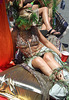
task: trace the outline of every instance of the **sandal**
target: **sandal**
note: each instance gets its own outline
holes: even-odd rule
[[[54,29],[50,29],[47,34],[52,35],[58,36],[60,33],[59,31],[59,34],[53,34],[57,32],[56,31],[52,32],[50,32]]]

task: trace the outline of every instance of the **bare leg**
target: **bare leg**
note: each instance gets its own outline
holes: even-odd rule
[[[50,76],[52,74],[52,70],[41,57],[35,57],[37,58],[33,59],[32,63],[33,67],[40,69],[45,75]]]
[[[48,12],[48,8],[46,7],[41,7],[43,8],[39,8],[39,14],[42,14],[42,17],[47,30],[49,31],[51,29],[53,29],[52,28],[49,21]],[[59,34],[61,32],[55,32],[55,34]],[[56,31],[54,30],[52,30],[52,32]]]
[[[48,8],[46,7],[41,7],[43,8],[39,8],[39,14],[42,14],[42,17],[45,24],[47,28],[47,30],[51,29],[52,28],[49,22],[48,15]]]
[[[61,67],[59,63],[55,60],[53,54],[50,52],[46,53],[45,53],[43,58],[44,60],[52,70],[56,69],[60,67]]]
[[[45,24],[43,22],[41,30],[46,30],[47,29]],[[49,24],[51,20],[51,19],[52,18],[48,17],[49,19]]]
[[[42,24],[41,30],[46,30],[46,28],[45,24]]]
[[[23,2],[25,2],[25,0],[20,0],[19,6],[22,7],[23,6]]]
[[[51,19],[48,15],[48,8],[46,7],[41,7],[43,8],[39,8],[39,14],[42,15],[42,16],[44,23],[42,26],[42,29],[40,30],[48,30],[48,31],[52,29],[51,24],[50,26],[50,21]],[[33,10],[39,7],[37,6],[39,5],[33,5],[32,10]],[[53,34],[60,34],[60,32],[56,32]],[[51,32],[51,33],[55,31],[54,28]]]
[[[38,5],[33,5],[32,7],[32,11],[33,10],[38,8]]]
[[[55,60],[53,54],[49,52],[47,53],[45,53],[43,58],[44,60],[47,64],[52,70],[53,72],[53,70],[61,67],[59,63]],[[60,75],[57,75],[57,78],[61,80],[64,80],[63,73],[64,72],[58,74]]]
[[[43,56],[43,60],[41,57],[35,57],[37,58],[33,59],[32,64],[34,68],[37,68],[41,70],[45,75],[50,76],[52,74],[53,70],[58,68],[61,67],[57,61],[56,63],[56,59],[55,61],[54,57],[52,53],[45,53],[44,58]],[[62,73],[58,73],[60,74],[55,77],[58,79],[64,80],[63,74]]]
[[[48,8],[46,7],[41,7],[43,8],[39,8],[39,14],[42,14],[42,16],[44,23],[42,26],[42,29],[46,29],[49,30],[53,27],[50,26],[50,20],[48,16]],[[33,10],[39,7],[37,6],[39,5],[33,5],[32,10]]]

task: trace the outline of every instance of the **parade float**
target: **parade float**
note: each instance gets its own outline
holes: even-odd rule
[[[1,71],[4,71],[0,73],[0,96],[4,98],[2,100],[32,100],[43,100],[50,99],[48,100],[57,99],[55,98],[59,99],[63,100],[63,99],[67,98],[67,100],[68,100],[69,96],[69,84],[67,82],[61,81],[56,81],[53,77],[53,75],[50,77],[48,77],[41,72],[40,71],[32,70],[29,66],[24,63],[22,62],[24,61],[17,61],[19,60],[14,58],[14,57],[16,53],[17,52],[12,52],[18,50],[16,48],[16,44],[15,40],[16,34],[15,36],[13,31],[12,36],[11,35],[9,28],[9,26],[6,13],[5,4],[4,0],[3,0],[1,4],[0,3],[1,7],[0,11],[1,15],[0,22],[1,22],[0,27],[1,27],[0,29],[0,33],[3,33],[1,34],[0,43],[1,47],[0,48],[0,67]],[[60,91],[58,94],[57,96],[56,96],[52,94],[54,92],[50,92],[52,88],[53,87],[57,87],[58,83],[59,85],[60,90],[58,88],[57,92]],[[55,70],[53,74],[56,72],[57,71],[58,72],[63,69],[67,69],[69,72],[68,66],[67,68],[67,63],[63,63],[63,62],[61,63],[65,66],[63,68],[56,70]],[[11,60],[16,64],[11,63],[10,64]],[[68,71],[65,75],[65,76],[68,75]],[[62,93],[63,91],[64,89],[64,93]],[[18,58],[20,59],[19,55]],[[6,23],[1,23],[4,22]],[[14,50],[15,48],[16,50]],[[66,78],[68,78],[67,76]],[[55,91],[54,89],[53,91]]]

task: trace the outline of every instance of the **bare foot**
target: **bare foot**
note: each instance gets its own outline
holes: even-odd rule
[[[57,31],[53,29],[50,34],[54,35],[59,34],[61,33],[59,32],[55,32]]]
[[[56,30],[52,29],[51,28],[48,32],[48,34],[56,35],[61,33],[60,32],[56,32]]]

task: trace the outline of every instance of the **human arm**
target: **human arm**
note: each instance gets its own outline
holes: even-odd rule
[[[26,8],[31,8],[32,6],[32,4],[28,3],[23,7]]]
[[[31,8],[33,10],[39,7],[40,6],[36,3],[37,4],[34,4],[35,0],[33,0],[33,1],[28,3],[27,1],[27,4],[23,7],[26,8]]]
[[[19,6],[22,7],[23,7],[23,2],[24,4],[25,0],[20,0]]]
[[[61,57],[62,55],[60,51],[50,42],[45,38],[39,30],[38,29],[38,34],[40,35],[38,35],[41,43],[42,43],[47,47],[51,49],[55,52]]]

